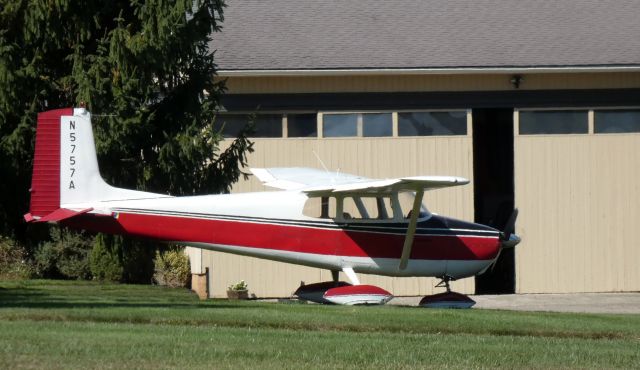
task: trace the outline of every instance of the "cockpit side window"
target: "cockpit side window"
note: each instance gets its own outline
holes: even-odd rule
[[[349,196],[344,198],[343,209],[343,216],[345,220],[349,219],[360,220],[388,220],[393,219],[393,208],[391,205],[391,197],[382,195],[374,196]]]

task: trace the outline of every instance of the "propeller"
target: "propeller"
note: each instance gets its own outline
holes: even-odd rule
[[[519,212],[516,207],[511,214],[505,225],[503,230],[500,235],[501,244],[501,248],[512,248],[516,246],[521,240],[518,236],[514,234],[515,230],[515,223]]]
[[[493,271],[502,251],[502,249],[507,248],[512,248],[516,246],[521,240],[515,233],[515,223],[519,212],[516,207],[512,212],[509,218],[505,224],[503,230],[500,234],[500,241],[501,245],[495,260],[490,267],[490,271]]]

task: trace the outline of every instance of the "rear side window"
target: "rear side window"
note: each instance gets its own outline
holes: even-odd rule
[[[303,210],[303,215],[308,217],[319,218],[336,218],[337,208],[336,198],[332,197],[309,197],[305,203]]]

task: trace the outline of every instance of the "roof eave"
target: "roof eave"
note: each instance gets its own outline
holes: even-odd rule
[[[271,76],[275,77],[298,76],[331,76],[386,75],[450,75],[473,74],[520,74],[543,73],[582,73],[625,72],[640,72],[640,65],[617,65],[615,66],[556,66],[534,67],[476,67],[436,68],[378,68],[374,69],[370,68],[354,69],[279,69],[269,70],[265,69],[245,70],[230,70],[220,69],[217,74],[222,77],[267,77]]]

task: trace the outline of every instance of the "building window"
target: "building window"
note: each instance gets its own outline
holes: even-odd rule
[[[358,124],[358,114],[323,114],[323,137],[346,137],[357,136],[358,132],[357,128]]]
[[[625,133],[640,132],[640,110],[594,110],[594,133]]]
[[[588,134],[588,111],[584,110],[565,110],[561,111],[519,111],[519,133],[523,135],[552,134]]]
[[[362,136],[367,137],[381,137],[392,136],[393,128],[392,113],[367,113],[362,115]]]
[[[303,114],[287,114],[287,137],[317,137],[317,115],[314,113],[307,113]]]
[[[453,111],[451,112],[402,112],[398,113],[398,136],[428,136],[451,135],[467,135],[467,115],[465,111]]]
[[[258,114],[253,116],[254,118],[254,132],[249,136],[257,138],[269,138],[282,137],[282,120],[283,116],[280,114]],[[252,115],[248,114],[224,114],[218,116],[216,127],[221,127],[223,137],[228,138],[237,137],[241,130],[250,122]]]
[[[387,137],[393,135],[393,124],[392,113],[324,113],[322,121],[323,133],[323,137]]]

